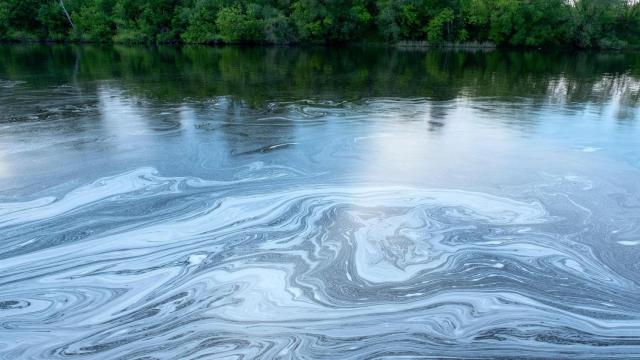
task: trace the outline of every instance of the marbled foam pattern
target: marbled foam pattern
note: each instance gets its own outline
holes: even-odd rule
[[[185,177],[163,177],[151,168],[141,168],[84,185],[58,198],[45,197],[26,202],[3,203],[0,210],[4,239],[1,256],[2,359],[88,357],[117,359],[186,358],[294,358],[477,357],[533,355],[547,357],[559,355],[600,358],[610,356],[640,356],[640,288],[636,282],[619,274],[579,239],[591,235],[585,227],[600,225],[590,212],[569,201],[564,209],[553,211],[539,200],[519,200],[472,191],[391,186],[357,186],[310,184],[272,191],[257,170],[245,172],[246,179],[224,182]],[[538,199],[555,196],[541,190]]]

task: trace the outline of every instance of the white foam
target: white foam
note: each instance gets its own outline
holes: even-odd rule
[[[200,264],[206,259],[207,255],[205,254],[193,254],[188,257],[188,261],[190,265],[198,265]]]
[[[602,148],[592,147],[586,147],[581,150],[584,152],[590,153],[594,152],[602,150],[600,149]]]
[[[640,244],[640,241],[633,241],[624,240],[620,241],[617,241],[618,244],[626,246],[635,246]]]

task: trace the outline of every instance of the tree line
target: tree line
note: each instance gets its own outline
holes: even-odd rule
[[[139,43],[267,43],[273,44],[422,41],[432,44],[478,42],[490,42],[499,46],[521,46],[525,47],[556,46],[587,48],[620,48],[640,46],[640,1],[634,0],[248,0],[0,0],[0,39],[7,41],[61,41]]]

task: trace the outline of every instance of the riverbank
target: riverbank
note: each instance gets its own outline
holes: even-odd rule
[[[505,44],[500,45],[489,41],[478,42],[480,41],[457,42],[449,41],[436,43],[422,40],[382,41],[361,41],[328,43],[308,42],[277,43],[255,42],[222,42],[218,41],[208,42],[190,42],[178,41],[156,42],[152,43],[144,42],[93,41],[81,40],[37,40],[31,39],[15,40],[0,39],[0,44],[29,44],[52,45],[95,45],[108,46],[112,45],[125,46],[202,46],[221,47],[226,46],[249,47],[289,47],[296,48],[319,47],[341,48],[350,47],[367,47],[390,48],[409,50],[445,49],[454,50],[483,51],[489,51],[498,49],[507,50],[530,51],[583,51],[587,50],[606,51],[633,51],[640,50],[640,45],[623,45],[594,48],[584,48],[576,46],[562,45],[552,45],[532,47],[524,46],[516,46]]]
[[[370,42],[393,44],[409,42],[414,47],[475,47],[486,48],[489,42],[497,47],[542,48],[624,49],[640,46],[640,2],[623,0],[577,0],[569,2],[562,0],[528,1],[510,0],[501,1],[475,0],[470,2],[419,0],[409,2],[365,0],[353,0],[329,2],[314,0],[297,0],[287,1],[265,0],[258,3],[247,1],[141,0],[64,0],[44,2],[40,1],[6,0],[0,3],[0,39],[19,41],[54,41],[157,44],[162,43],[217,44],[335,44]]]
[[[394,44],[393,45],[398,48],[403,49],[417,49],[440,48],[451,49],[474,50],[491,50],[497,48],[496,44],[492,42],[453,42],[433,43],[426,41],[401,41]]]

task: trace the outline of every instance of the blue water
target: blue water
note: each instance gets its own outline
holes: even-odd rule
[[[145,49],[120,47],[2,46],[0,61],[0,347],[1,359],[254,359],[521,358],[640,358],[640,64],[637,54],[581,54],[412,52],[388,49],[188,48]]]

